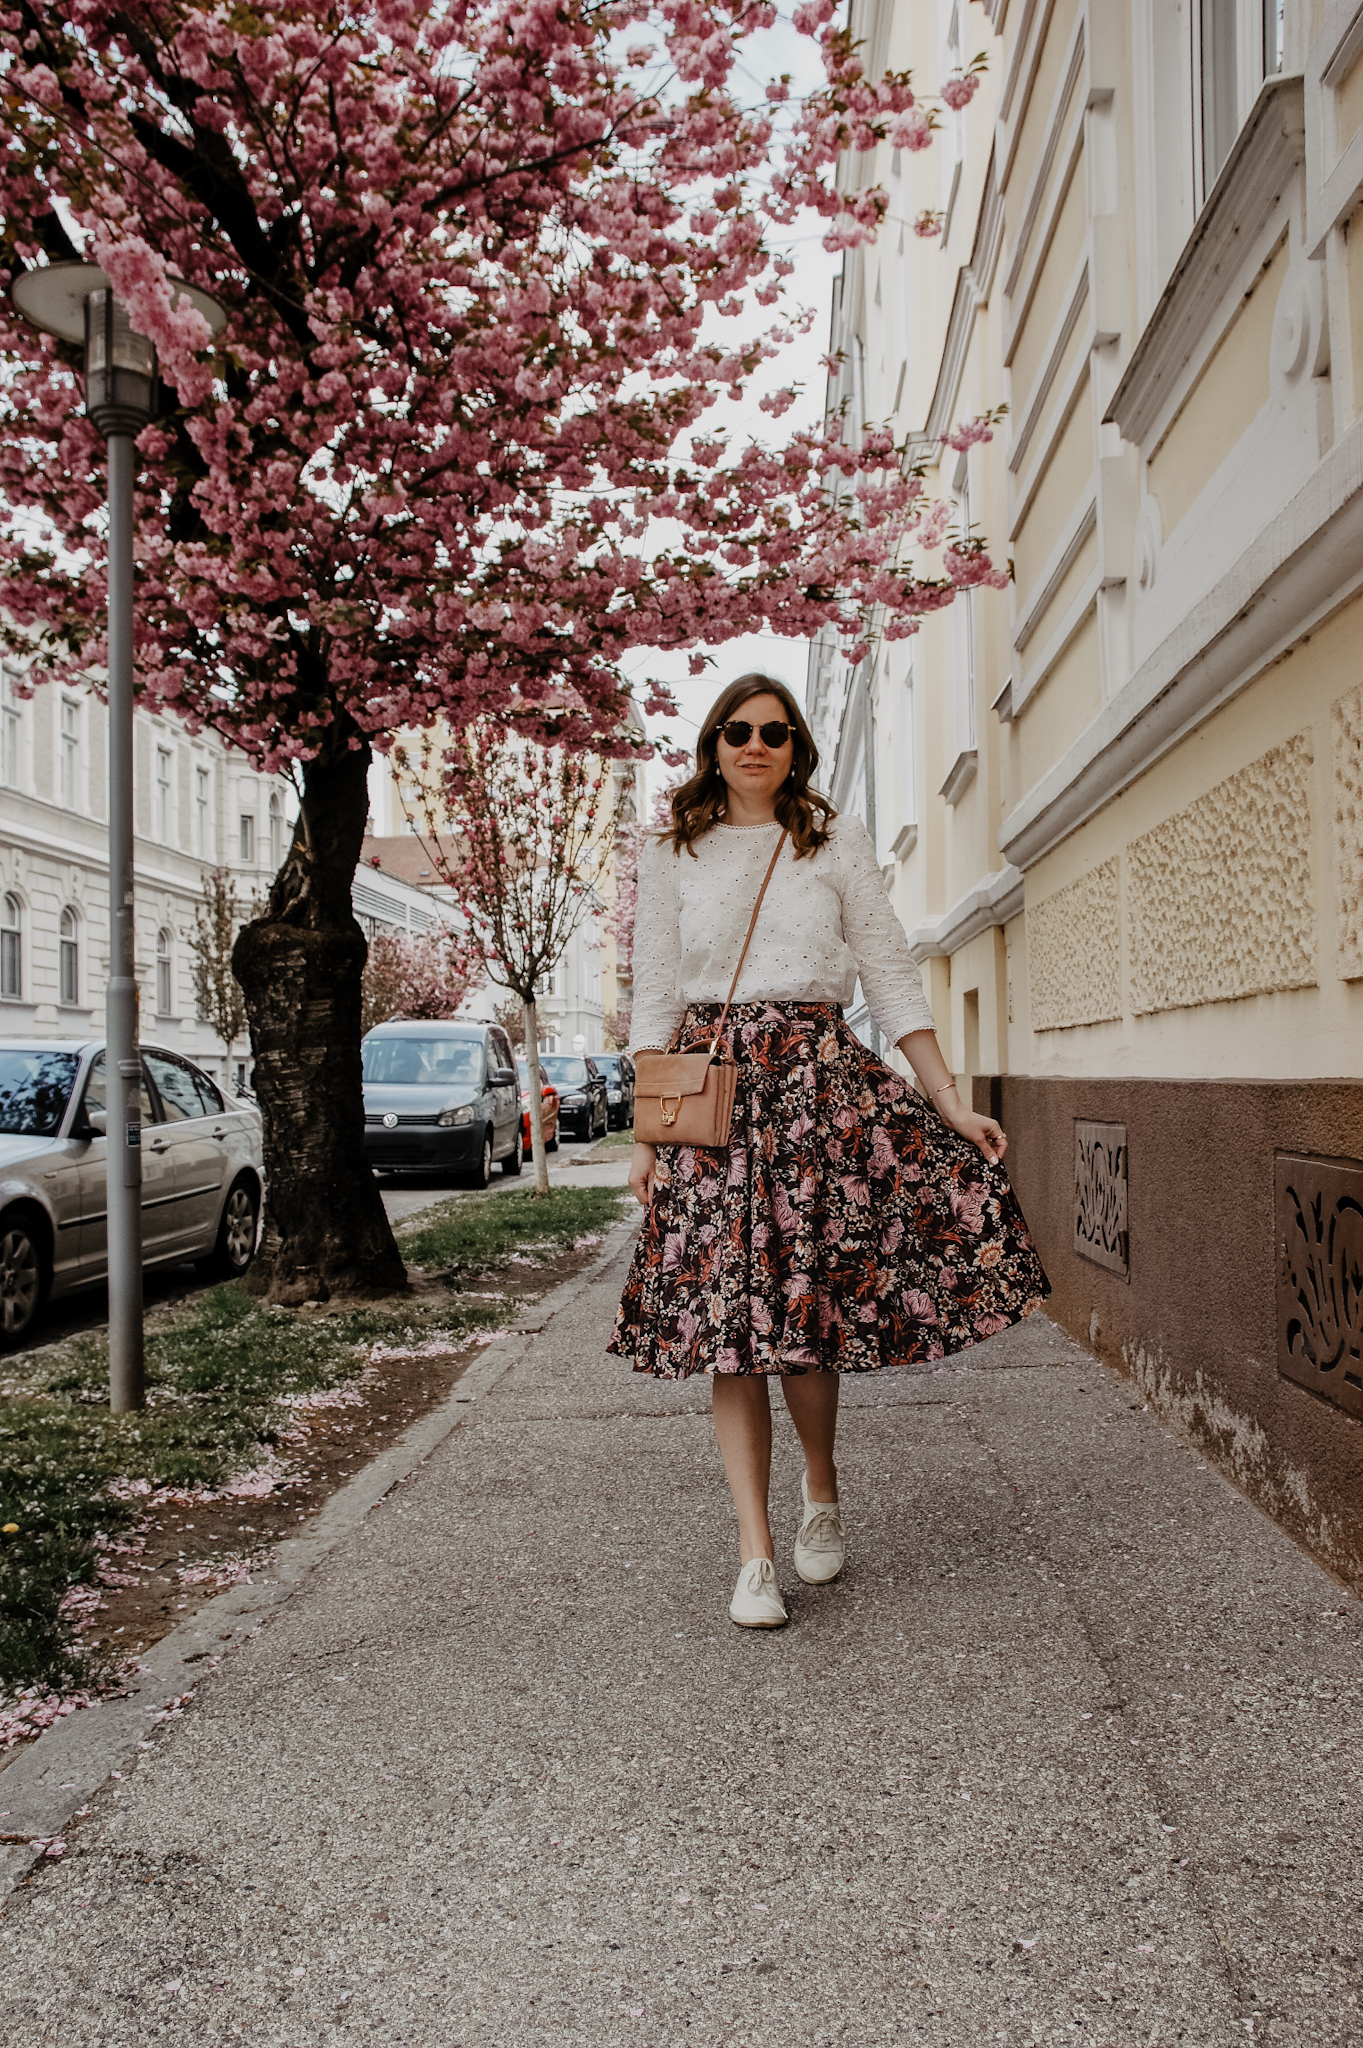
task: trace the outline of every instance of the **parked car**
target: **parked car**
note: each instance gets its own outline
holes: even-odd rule
[[[593,1062],[604,1075],[607,1083],[608,1122],[610,1128],[624,1129],[633,1126],[634,1117],[635,1073],[633,1063],[627,1054],[614,1052],[596,1052],[591,1055]]]
[[[45,1302],[98,1282],[107,1276],[106,1150],[107,1112],[105,1047],[101,1039],[78,1042],[12,1038],[0,1040],[0,1343],[21,1341]],[[207,1276],[228,1278],[243,1274],[255,1253],[263,1182],[262,1124],[256,1109],[225,1097],[210,1077],[175,1051],[147,1045],[142,1050],[141,1110],[142,1226],[145,1267],[195,1260]]]
[[[541,1111],[545,1151],[556,1151],[558,1147],[559,1096],[556,1087],[541,1075]],[[527,1156],[532,1150],[532,1137],[530,1119],[529,1066],[525,1057],[519,1055],[516,1062],[520,1089],[520,1102],[522,1115],[523,1147]]]
[[[540,1054],[541,1073],[556,1086],[559,1094],[559,1125],[564,1134],[589,1139],[604,1134],[608,1127],[607,1083],[592,1057],[582,1055]]]
[[[518,1080],[509,1040],[499,1027],[475,1023],[396,1020],[379,1025],[364,1037],[361,1048],[365,1114],[364,1155],[374,1169],[385,1172],[433,1172],[465,1179],[475,1186],[487,1187],[495,1160],[506,1175],[520,1175],[524,1154]]]

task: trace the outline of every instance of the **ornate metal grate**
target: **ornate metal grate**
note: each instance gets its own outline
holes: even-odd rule
[[[1129,1274],[1127,1134],[1125,1125],[1075,1120],[1075,1183],[1074,1248],[1080,1256],[1126,1278]]]
[[[1275,1216],[1278,1251],[1278,1360],[1280,1373],[1356,1415],[1363,1415],[1363,1162],[1278,1153],[1275,1163]]]

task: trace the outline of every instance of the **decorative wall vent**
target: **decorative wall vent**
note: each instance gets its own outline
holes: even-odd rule
[[[1363,1162],[1281,1153],[1276,1156],[1275,1215],[1278,1256],[1278,1358],[1280,1373],[1354,1414],[1363,1416]]]
[[[1075,1186],[1074,1247],[1078,1255],[1126,1278],[1129,1272],[1127,1134],[1125,1125],[1075,1120]]]

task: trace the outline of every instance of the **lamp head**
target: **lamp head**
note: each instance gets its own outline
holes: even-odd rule
[[[45,265],[19,275],[10,292],[17,311],[34,326],[69,340],[82,340],[85,348],[86,410],[101,435],[138,434],[156,414],[160,394],[154,344],[136,331],[101,267],[77,261]],[[177,298],[187,297],[208,323],[215,336],[224,329],[226,311],[207,294],[177,279]]]

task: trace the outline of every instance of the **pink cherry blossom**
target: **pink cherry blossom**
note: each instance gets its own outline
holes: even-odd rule
[[[831,622],[853,642],[872,603],[901,627],[958,586],[954,564],[903,567],[899,542],[922,485],[902,475],[888,436],[844,444],[839,423],[795,434],[777,450],[718,437],[679,455],[717,397],[735,394],[790,331],[788,318],[717,348],[704,326],[710,309],[777,303],[790,263],[772,237],[812,209],[833,247],[873,238],[887,209],[885,194],[834,175],[843,153],[926,145],[931,127],[904,73],[871,81],[830,0],[800,6],[794,25],[819,48],[824,84],[803,99],[744,83],[748,40],[773,14],[729,0],[622,0],[618,5],[362,0],[324,25],[313,0],[183,0],[157,21],[154,75],[116,0],[53,0],[45,9],[0,15],[7,78],[0,188],[16,265],[88,255],[102,263],[161,357],[167,408],[142,437],[138,508],[138,681],[145,698],[235,739],[264,766],[310,759],[331,729],[382,747],[395,730],[495,712],[531,736],[552,698],[578,707],[569,744],[615,731],[622,659],[637,644],[685,648],[753,631],[803,635]],[[84,677],[104,661],[103,447],[80,410],[76,350],[28,329],[1,298],[0,569],[10,642],[48,679]],[[673,66],[687,91],[655,93],[619,38],[625,27]],[[215,349],[173,273],[218,297],[229,323]],[[835,468],[852,491],[824,492]]]
[[[961,111],[970,103],[978,89],[980,80],[977,73],[969,71],[949,78],[940,88],[942,101],[953,111]]]

